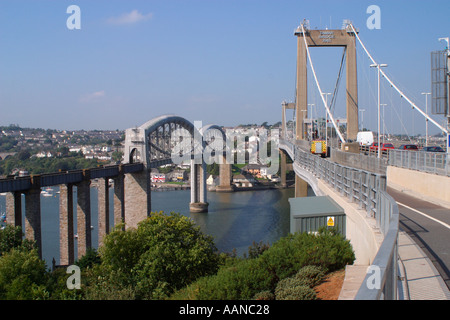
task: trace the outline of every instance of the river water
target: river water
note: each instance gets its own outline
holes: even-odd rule
[[[248,247],[254,242],[262,242],[271,244],[288,234],[290,229],[290,212],[288,199],[294,196],[294,189],[276,189],[227,193],[208,192],[209,213],[189,213],[190,190],[162,191],[152,191],[152,211],[177,212],[194,220],[204,233],[213,236],[216,246],[221,252],[231,252],[235,248],[238,255],[242,255],[248,251]],[[59,264],[59,200],[58,187],[54,187],[50,197],[41,196],[42,257],[50,268],[53,257]],[[98,237],[97,233],[98,215],[97,188],[91,188],[92,240],[93,247],[98,248]],[[0,196],[0,212],[5,213],[6,196]],[[112,213],[113,207],[112,189],[110,209]],[[313,192],[309,190],[308,195],[313,196]],[[73,215],[76,216],[76,208]],[[112,216],[109,221],[113,222]]]

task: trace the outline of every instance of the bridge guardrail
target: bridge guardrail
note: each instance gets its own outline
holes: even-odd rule
[[[398,235],[399,213],[398,207],[394,199],[384,191],[381,191],[378,198],[379,208],[383,218],[379,223],[384,224],[384,239],[369,269],[373,273],[367,272],[364,280],[355,297],[355,300],[397,300],[398,258]],[[379,284],[374,283],[374,275],[378,268],[379,274]]]
[[[426,152],[422,151],[394,150],[390,150],[388,164],[392,166],[400,167],[408,169],[421,171],[431,173],[442,175],[450,176],[450,169],[448,163],[448,157],[447,153]]]
[[[344,166],[304,151],[298,146],[287,140],[280,139],[280,143],[279,147],[283,149],[288,148],[290,149],[288,153],[294,156],[294,160],[297,164],[329,184],[343,196],[349,199],[349,201],[358,203],[359,207],[365,210],[369,216],[375,218],[378,227],[384,236],[383,242],[373,262],[372,266],[379,268],[381,279],[379,288],[373,288],[367,285],[369,280],[370,274],[367,275],[356,296],[355,299],[396,299],[397,295],[397,280],[398,256],[397,247],[398,225],[398,207],[394,199],[387,194],[386,189],[386,176],[381,174],[374,173],[367,171]]]

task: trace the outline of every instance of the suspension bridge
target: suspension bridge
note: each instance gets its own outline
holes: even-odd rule
[[[341,30],[312,30],[305,21],[293,32],[297,38],[297,69],[295,103],[282,103],[282,128],[279,146],[281,153],[281,185],[286,183],[286,157],[292,158],[295,175],[295,197],[306,197],[306,186],[311,186],[316,195],[329,195],[344,209],[347,220],[346,237],[351,241],[358,261],[346,270],[342,299],[413,299],[423,297],[425,287],[431,299],[450,299],[449,280],[448,239],[449,235],[450,181],[448,173],[448,156],[433,154],[426,158],[408,151],[393,151],[394,156],[388,159],[361,154],[356,140],[359,129],[360,100],[358,96],[357,65],[357,43],[361,46],[378,75],[378,81],[382,77],[408,106],[448,136],[449,129],[420,109],[382,69],[383,65],[374,60],[351,22],[346,22]],[[99,191],[99,239],[109,232],[109,217],[108,180],[114,180],[114,205],[111,212],[115,223],[125,222],[126,227],[134,227],[151,213],[150,169],[174,161],[179,152],[172,141],[176,133],[184,132],[195,139],[183,140],[191,168],[191,198],[190,207],[192,212],[207,212],[208,205],[207,198],[204,152],[213,137],[226,137],[219,124],[197,127],[188,120],[176,115],[164,115],[150,120],[139,127],[127,129],[124,150],[124,164],[84,170],[6,179],[0,180],[0,193],[7,192],[7,220],[10,224],[24,226],[25,236],[41,246],[41,226],[40,191],[43,186],[60,186],[60,265],[68,265],[74,262],[74,222],[78,230],[77,246],[79,258],[91,247],[91,213],[89,187],[92,179],[101,179]],[[334,93],[329,104],[326,93],[321,86],[310,52],[310,47],[344,47]],[[311,152],[314,133],[314,121],[308,118],[308,61],[326,118],[324,135],[327,152],[321,157]],[[231,164],[224,156],[230,152],[223,146],[214,148],[221,165],[220,191],[231,192]],[[338,119],[334,114],[344,62],[346,64],[345,119]],[[378,116],[378,140],[380,140],[380,91],[378,86],[377,98]],[[416,230],[419,226],[427,231],[427,235],[435,235],[431,240]],[[290,109],[295,113],[290,125],[286,114]],[[427,220],[426,224],[412,217],[411,212]],[[419,247],[420,242],[426,245],[428,256]],[[379,281],[379,286],[371,285],[374,275]],[[333,128],[328,139],[328,118]],[[333,131],[336,136],[337,144],[331,144]],[[76,203],[77,221],[74,221],[74,207]],[[26,219],[22,223],[22,210]],[[24,194],[25,209],[21,200]],[[414,235],[414,241],[406,233]],[[202,137],[200,142],[194,137]],[[75,199],[74,186],[77,191]]]
[[[406,297],[416,299],[425,297],[425,287],[429,289],[428,298],[437,299],[449,299],[449,273],[448,249],[435,249],[428,250],[428,257],[434,261],[434,265],[418,258],[424,270],[429,267],[427,274],[414,273],[414,266],[407,262],[411,254],[406,248],[405,241],[412,244],[405,231],[414,236],[416,240],[420,238],[405,218],[409,219],[411,210],[438,223],[435,237],[448,237],[450,198],[449,190],[450,184],[447,153],[433,154],[418,151],[382,150],[381,145],[382,128],[386,129],[385,116],[381,121],[381,77],[385,80],[391,89],[417,113],[438,128],[447,138],[446,143],[448,147],[449,122],[442,125],[421,109],[382,69],[387,66],[376,61],[364,45],[356,29],[350,21],[345,21],[341,30],[310,30],[308,21],[304,20],[294,33],[297,38],[297,70],[295,103],[282,102],[282,129],[280,145],[282,163],[289,157],[293,160],[296,174],[295,197],[305,197],[308,184],[319,195],[330,195],[346,209],[347,227],[355,231],[347,231],[347,238],[353,238],[354,249],[362,260],[356,262],[363,267],[349,272],[349,277],[359,278],[357,289],[347,289],[353,299],[400,299]],[[357,139],[360,105],[358,97],[357,64],[357,43],[371,62],[362,68],[375,68],[377,72],[377,92],[375,102],[377,109],[377,158],[362,154]],[[332,93],[325,93],[321,85],[310,52],[310,47],[344,47],[336,85]],[[308,92],[308,65],[326,117],[322,133],[313,129],[317,119],[308,118],[309,105]],[[344,63],[346,63],[346,119],[339,121],[331,111],[335,105]],[[372,276],[372,267],[381,269],[382,285],[380,290],[371,290],[368,285]],[[439,220],[421,211],[420,208],[435,208],[441,215]],[[375,229],[382,234],[382,239],[377,245],[373,238]],[[373,243],[377,253],[367,255],[369,243]],[[328,128],[329,121],[336,136],[334,143]],[[288,123],[287,110],[293,110],[293,120]],[[416,204],[416,208],[403,203],[401,199]],[[433,241],[426,242],[423,237],[419,243],[426,246]],[[401,128],[406,130],[404,122],[400,117]],[[406,193],[413,197],[404,199]],[[322,154],[323,159],[312,153]],[[450,62],[450,56],[447,50],[446,55]],[[367,219],[373,222],[368,227]],[[332,95],[332,99],[328,101],[328,95]],[[339,126],[343,121],[345,128]],[[342,197],[348,201],[342,203]],[[359,248],[361,242],[366,244]],[[416,282],[407,281],[414,278]],[[341,294],[345,297],[345,289]],[[389,158],[382,157],[383,153]]]

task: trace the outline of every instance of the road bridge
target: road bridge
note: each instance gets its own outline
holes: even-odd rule
[[[305,20],[293,33],[298,37],[296,99],[294,103],[282,102],[282,128],[280,145],[282,182],[285,171],[285,163],[287,155],[293,160],[296,176],[295,197],[304,197],[306,188],[309,184],[317,195],[329,195],[344,208],[347,216],[346,236],[352,243],[356,256],[355,266],[349,267],[348,272],[355,282],[352,286],[348,280],[341,293],[343,299],[401,299],[407,297],[414,297],[416,293],[432,287],[429,297],[449,299],[450,295],[445,284],[448,280],[447,250],[442,248],[442,243],[437,237],[449,238],[447,223],[433,217],[439,215],[445,222],[448,218],[450,178],[447,155],[435,155],[395,150],[386,157],[381,157],[381,151],[376,158],[359,153],[359,145],[354,142],[358,125],[358,109],[356,71],[356,64],[354,60],[355,44],[358,40],[374,64],[390,84],[411,106],[444,132],[448,132],[417,107],[381,70],[365,47],[351,22],[347,22],[341,30],[311,30]],[[350,49],[347,58],[347,130],[343,132],[338,127],[318,81],[309,51],[311,46],[344,46]],[[327,115],[331,121],[338,137],[340,149],[330,148],[325,136],[328,149],[323,158],[312,154],[312,121],[307,121],[308,108],[306,67],[308,60]],[[430,258],[426,259],[425,255],[406,233],[412,234],[413,227],[425,225],[410,219],[411,215],[420,212],[414,206],[426,208],[428,219],[432,219],[436,236],[426,232],[432,239],[424,240],[425,234],[416,235],[430,254]],[[429,272],[425,276],[416,272],[417,265],[410,261],[405,262],[398,256],[411,257],[411,248],[415,248],[423,257],[425,262],[420,269]],[[381,270],[381,286],[372,290],[368,284],[373,270]],[[419,205],[416,198],[404,198],[406,192],[441,205],[432,208],[428,205]],[[286,113],[288,109],[294,109],[294,127],[287,128]],[[400,223],[408,232],[398,229]],[[400,275],[404,282],[396,281]],[[436,269],[429,261],[435,261]],[[416,277],[416,283],[410,283]],[[398,200],[404,199],[404,204]]]

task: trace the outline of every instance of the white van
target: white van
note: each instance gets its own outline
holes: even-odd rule
[[[371,146],[374,141],[374,139],[373,132],[369,131],[364,131],[366,132],[358,132],[357,137],[357,141],[360,145],[361,146]]]

